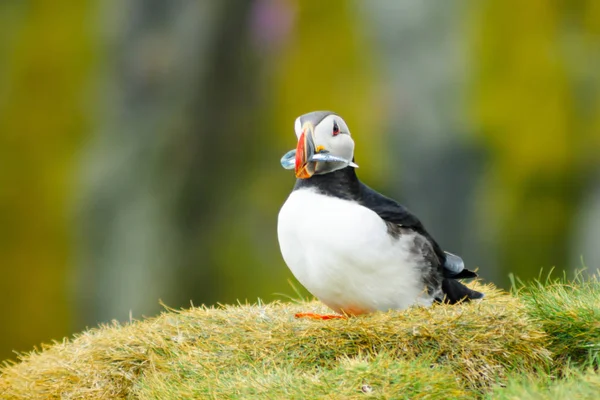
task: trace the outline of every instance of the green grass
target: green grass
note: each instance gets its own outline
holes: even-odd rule
[[[516,289],[516,293],[527,307],[528,314],[537,322],[548,335],[550,340],[549,348],[553,353],[557,363],[573,362],[579,365],[589,365],[597,369],[600,365],[600,283],[596,277],[587,280],[579,278],[570,283],[563,279],[548,279],[543,284],[539,281],[526,285],[522,284]]]
[[[600,345],[600,285],[597,280],[570,282],[556,280],[525,285],[509,293],[476,283],[471,285],[488,294],[483,301],[452,306],[436,305],[430,308],[415,307],[405,311],[380,313],[343,320],[316,321],[293,318],[296,312],[328,312],[319,302],[295,302],[168,310],[158,317],[123,325],[115,324],[87,331],[69,340],[45,346],[0,369],[0,398],[19,399],[57,398],[76,399],[101,398],[168,399],[175,398],[265,398],[304,399],[309,398],[504,399],[540,399],[598,398],[600,377],[597,373]]]
[[[567,375],[560,379],[553,376],[533,377],[515,377],[511,379],[506,387],[497,387],[485,397],[488,399],[511,400],[597,400],[600,395],[600,374],[592,369],[585,371],[576,370],[568,371]]]

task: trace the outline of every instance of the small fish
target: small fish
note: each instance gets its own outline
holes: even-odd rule
[[[295,168],[295,163],[296,149],[294,149],[289,151],[282,157],[280,161],[283,168],[289,170],[291,170]]]
[[[340,157],[334,156],[329,153],[325,152],[321,152],[321,153],[314,154],[314,155],[310,157],[310,161],[317,162],[338,162],[343,163],[347,166],[352,166],[350,167],[358,168],[358,165],[353,162]]]

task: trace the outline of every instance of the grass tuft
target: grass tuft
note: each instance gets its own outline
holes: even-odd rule
[[[540,324],[549,337],[549,348],[554,355],[556,364],[573,364],[581,366],[589,366],[598,368],[600,364],[600,282],[596,275],[584,280],[579,274],[573,282],[568,281],[564,278],[558,279],[547,278],[545,282],[537,281],[517,288],[518,295],[527,308],[527,312],[533,320]]]
[[[503,398],[542,391],[550,394],[569,390],[577,382],[586,380],[593,389],[597,378],[593,372],[585,373],[572,368],[589,364],[598,355],[598,281],[569,283],[554,281],[545,286],[537,283],[522,287],[512,294],[499,291],[491,285],[471,284],[475,289],[487,293],[483,301],[452,306],[445,305],[373,314],[344,320],[317,321],[293,319],[296,312],[330,312],[318,302],[305,302],[228,306],[214,308],[198,307],[180,311],[168,310],[157,317],[124,325],[116,323],[87,331],[73,338],[21,356],[18,362],[4,365],[0,371],[0,398],[28,399],[47,398],[83,399],[100,398],[129,398],[152,399],[179,398],[358,398],[369,397],[382,398],[473,399],[488,396]]]

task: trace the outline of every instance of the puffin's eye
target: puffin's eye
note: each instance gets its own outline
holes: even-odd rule
[[[339,128],[336,121],[334,121],[333,124],[333,136],[335,136],[339,134]]]

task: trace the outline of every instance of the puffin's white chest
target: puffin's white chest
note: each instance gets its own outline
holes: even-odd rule
[[[281,251],[285,262],[296,277],[310,292],[334,310],[352,313],[362,313],[376,310],[401,309],[416,303],[431,304],[431,299],[424,295],[418,258],[409,251],[415,238],[410,235],[401,235],[398,239],[389,235],[384,221],[373,211],[356,203],[320,194],[311,188],[293,191],[280,211],[278,222],[278,234]]]

